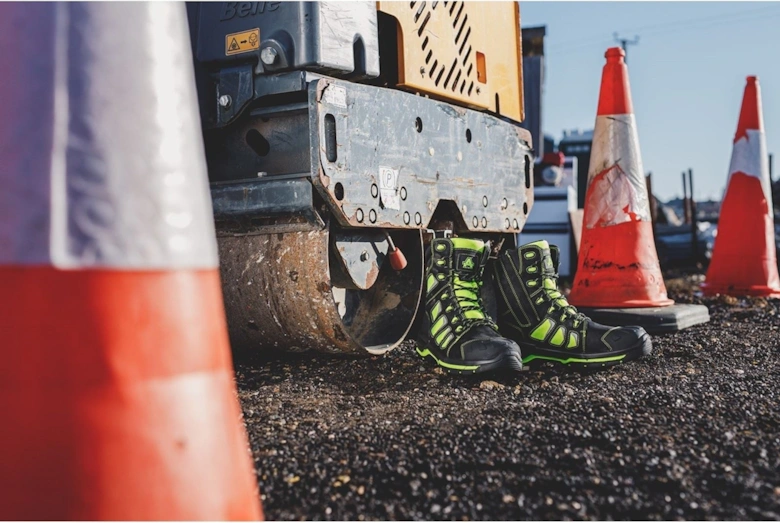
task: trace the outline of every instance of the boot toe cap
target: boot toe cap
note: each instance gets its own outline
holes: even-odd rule
[[[645,356],[650,354],[652,350],[652,345],[649,335],[642,327],[634,326],[627,326],[625,327],[613,328],[607,331],[600,339],[613,351],[618,352],[633,349],[637,349],[641,348],[642,354]]]
[[[496,359],[506,355],[513,354],[520,355],[520,348],[516,343],[508,339],[499,337],[493,337],[489,338],[478,338],[467,341],[461,345],[461,356],[464,360],[475,361],[487,361]]]

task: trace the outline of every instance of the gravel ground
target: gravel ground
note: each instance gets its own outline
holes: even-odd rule
[[[236,361],[238,387],[267,518],[276,520],[477,519],[752,519],[780,520],[780,300],[695,297],[697,276],[667,281],[670,294],[679,302],[708,304],[712,318],[709,324],[654,338],[655,350],[650,358],[598,373],[569,373],[550,366],[516,375],[463,378],[449,376],[417,358],[409,342],[385,356],[359,360],[296,354],[273,360],[238,355]]]

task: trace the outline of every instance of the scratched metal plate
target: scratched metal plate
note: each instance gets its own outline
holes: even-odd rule
[[[532,205],[530,134],[520,127],[485,113],[459,108],[452,105],[409,93],[329,79],[321,79],[309,85],[310,120],[318,133],[311,136],[313,181],[330,205],[336,217],[343,225],[389,227],[426,227],[439,202],[448,199],[455,203],[468,230],[478,232],[518,232],[523,226]],[[382,199],[380,173],[397,172],[397,198]]]
[[[291,179],[310,180],[337,221],[345,227],[427,228],[439,203],[449,199],[447,220],[455,220],[455,230],[491,233],[519,233],[532,206],[532,162],[530,156],[530,133],[513,123],[479,112],[404,92],[317,76],[292,73],[267,78],[263,85],[274,95],[299,93],[285,105],[264,105],[265,95],[257,100],[262,106],[253,108],[228,127],[206,134],[206,149],[211,182],[230,182],[233,190],[261,191],[263,185]],[[267,206],[258,202],[254,209],[250,204],[242,212],[250,218],[266,217]],[[274,220],[284,211],[284,201],[274,202]],[[390,173],[394,179],[383,191],[383,175]],[[214,198],[215,214],[220,214],[220,198]],[[312,198],[312,209],[323,210]]]

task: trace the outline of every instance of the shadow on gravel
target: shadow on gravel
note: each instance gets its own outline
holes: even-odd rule
[[[568,373],[552,366],[514,375],[478,377],[452,377],[416,357],[410,342],[382,357],[352,358],[299,354],[270,358],[252,354],[235,355],[237,381],[267,518],[272,519],[358,520],[387,519],[780,519],[780,301],[721,298],[703,301],[695,296],[697,277],[683,276],[668,282],[671,297],[681,302],[707,304],[713,321],[676,334],[654,337],[654,354],[644,360],[589,374]]]

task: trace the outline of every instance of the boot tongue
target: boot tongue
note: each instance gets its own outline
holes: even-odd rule
[[[555,274],[558,274],[560,258],[560,249],[556,246],[550,246],[550,251],[554,270]]]
[[[524,264],[526,261],[525,253],[530,252],[537,252],[541,254],[541,274],[544,276],[556,277],[557,272],[559,253],[557,248],[551,248],[547,241],[540,240],[521,246],[520,251],[523,256]],[[536,257],[530,258],[532,263],[535,263]]]
[[[481,278],[481,274],[484,263],[483,257],[487,251],[485,244],[479,240],[463,238],[452,238],[453,252],[453,268],[456,274],[461,280],[468,281],[477,281]]]

